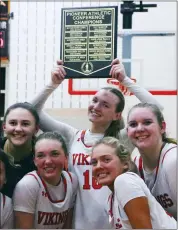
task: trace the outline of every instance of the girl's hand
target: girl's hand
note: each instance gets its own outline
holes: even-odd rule
[[[124,65],[121,63],[120,62],[118,59],[114,59],[111,64],[111,66],[112,66],[109,74],[111,75],[113,79],[117,79],[120,83],[121,82],[125,79],[126,75]]]
[[[66,72],[63,66],[63,62],[62,60],[58,60],[57,63],[57,64],[53,69],[51,72],[51,79],[52,83],[56,85],[56,84],[59,85],[61,84],[64,79],[66,75]]]

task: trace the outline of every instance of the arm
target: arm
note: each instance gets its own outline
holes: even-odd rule
[[[162,109],[163,111],[163,106],[159,104],[157,100],[156,100],[154,96],[145,89],[141,87],[135,83],[128,77],[127,77],[125,72],[124,65],[120,63],[118,59],[115,59],[111,64],[112,68],[111,66],[110,76],[111,74],[113,78],[114,78],[121,82],[121,83],[129,89],[129,91],[133,93],[141,102],[145,102],[157,105],[161,111]]]
[[[42,91],[37,94],[39,95],[34,96],[36,97],[32,99],[30,103],[34,105],[33,106],[38,110],[36,111],[41,111],[45,103],[48,98],[55,90],[59,85],[58,84],[54,84],[51,82],[45,86],[44,89],[40,90]]]
[[[141,228],[144,229],[148,229],[152,228],[151,218],[150,213],[147,196],[145,191],[148,190],[148,189],[140,177],[135,174],[131,173],[127,172],[129,173],[124,173],[117,177],[114,184],[114,192],[115,192],[118,204],[123,211],[127,217],[133,229],[137,229]]]
[[[163,110],[163,106],[160,104],[159,103],[153,95],[145,89],[141,87],[134,82],[128,77],[126,76],[122,82],[122,84],[128,88],[130,92],[131,92],[142,102],[153,104],[157,105],[160,110]]]
[[[55,131],[53,130],[60,132],[65,138],[67,143],[71,143],[72,139],[73,141],[74,136],[78,130],[71,126],[56,120],[43,111],[42,110],[44,104],[48,98],[53,92],[62,82],[64,80],[65,74],[66,74],[61,61],[59,61],[57,62],[58,66],[54,69],[53,70],[51,76],[51,81],[35,98],[30,102],[37,110],[39,114],[40,118],[40,128],[44,131]]]
[[[148,201],[146,197],[141,197],[130,200],[125,206],[124,209],[127,215],[131,225],[133,229],[152,229],[152,227],[150,213],[148,202]]]
[[[35,178],[33,176],[27,175],[22,178],[22,179],[17,185],[15,189],[13,197],[14,209],[15,223],[15,227],[19,229],[31,229],[35,227],[34,224],[34,215],[36,208],[36,202],[38,195],[39,185]]]
[[[40,127],[44,132],[49,131],[56,131],[60,133],[65,139],[66,143],[68,147],[68,149],[73,140],[75,135],[76,134],[78,130],[75,128],[67,124],[56,120],[51,116],[50,116],[46,113],[44,111],[40,111],[39,113],[40,121]]]
[[[33,229],[34,227],[34,214],[23,212],[16,211],[14,212],[15,220],[15,228],[18,229]]]
[[[39,112],[41,110],[44,104],[48,98],[52,93],[63,81],[66,75],[66,73],[63,67],[63,63],[60,59],[58,62],[57,60],[57,66],[55,67],[54,68],[51,73],[51,80],[49,84],[34,98],[31,102],[36,108]]]

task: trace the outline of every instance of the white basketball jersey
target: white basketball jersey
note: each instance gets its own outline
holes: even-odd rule
[[[129,172],[126,174],[131,174],[127,176],[131,176],[135,177],[135,182],[140,188],[140,189],[144,195],[148,200],[149,209],[150,211],[151,221],[153,229],[176,229],[177,225],[177,224],[174,218],[169,216],[166,212],[156,200],[155,198],[150,192],[145,183],[141,180],[139,176],[134,173]],[[113,195],[112,193],[108,199],[110,208],[108,213],[109,215],[109,220],[112,225],[114,229],[132,229],[132,227],[129,220],[127,215],[124,210],[124,209],[121,204],[122,203],[118,198],[117,194],[119,193],[119,188],[120,188],[122,184],[121,183],[117,183],[115,179],[115,183],[114,187],[116,190]],[[133,199],[137,197],[137,195],[133,195],[134,191],[131,191],[132,195],[130,197],[133,197]],[[126,196],[124,197],[122,196],[124,200],[124,201],[128,199],[126,197],[128,197],[127,194],[123,194]],[[130,182],[128,177],[128,181],[126,177],[125,179],[126,181]],[[130,200],[129,198],[128,203]]]
[[[164,159],[166,155],[167,154],[171,154],[171,152],[170,150],[174,148],[177,148],[177,145],[173,144],[167,143],[162,150],[161,153],[158,166],[157,165],[154,181],[153,186],[150,188],[149,188],[152,194],[166,211],[170,214],[174,216],[176,219],[177,207],[177,201],[173,197],[171,194],[170,187],[168,186],[166,177],[163,168]],[[147,183],[149,183],[149,180],[145,181],[144,174],[142,157],[141,156],[137,156],[134,160],[137,166],[141,177],[145,182],[148,185]]]
[[[108,219],[107,210],[108,210],[107,206],[107,202],[108,198],[111,193],[108,187],[104,186],[98,185],[96,181],[92,175],[92,167],[90,164],[92,146],[86,146],[84,143],[84,139],[85,131],[79,131],[76,135],[70,151],[69,158],[69,170],[77,175],[79,183],[79,188],[77,194],[75,210],[74,215],[74,219],[73,228],[78,229],[87,229],[85,228],[96,229],[111,228]]]
[[[63,228],[63,226],[66,220],[71,207],[73,206],[72,201],[73,194],[72,183],[72,179],[69,173],[68,173],[64,171],[63,170],[61,175],[64,183],[66,194],[64,200],[52,200],[52,199],[47,189],[47,186],[44,181],[40,178],[36,172],[37,171],[34,171],[26,175],[30,175],[34,177],[37,181],[39,185],[39,189],[37,201],[36,206],[34,227],[37,229],[59,229]]]
[[[12,200],[8,197],[0,193],[0,204],[1,208],[0,213],[0,229],[12,229],[14,227],[13,224],[13,213]]]

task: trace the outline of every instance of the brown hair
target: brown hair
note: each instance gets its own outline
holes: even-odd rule
[[[39,125],[39,116],[35,108],[32,104],[25,102],[23,103],[16,103],[10,106],[6,111],[4,117],[4,124],[6,121],[6,119],[8,115],[11,111],[15,109],[20,108],[24,109],[30,112],[34,118],[35,120],[36,125]]]
[[[130,113],[136,108],[149,108],[155,116],[157,119],[158,123],[161,129],[162,127],[162,122],[165,122],[164,117],[160,109],[155,104],[145,103],[140,103],[135,105],[130,109],[130,110],[128,114],[127,119],[128,120]],[[168,138],[166,134],[166,133],[165,131],[162,135],[162,140],[163,142],[177,144],[177,141],[176,140],[172,138]]]
[[[62,148],[66,157],[68,156],[68,152],[66,143],[63,137],[58,132],[54,131],[55,132],[45,132],[41,134],[36,138],[35,144],[35,146],[37,142],[41,140],[47,139],[48,140],[55,140],[59,142],[60,144],[61,142]]]
[[[107,136],[118,137],[118,134],[120,130],[124,128],[124,121],[122,117],[121,119],[117,120],[113,120],[105,132],[104,136],[106,137]],[[125,100],[124,96],[120,90],[116,88],[112,87],[104,87],[101,89],[108,91],[112,93],[118,97],[119,101],[116,105],[116,111],[114,112],[122,112],[124,110],[125,104]]]

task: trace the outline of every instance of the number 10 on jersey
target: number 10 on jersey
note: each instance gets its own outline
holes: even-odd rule
[[[92,176],[92,182],[90,185],[90,176],[91,178],[90,172],[91,171],[87,170],[83,173],[84,178],[84,182],[83,187],[84,190],[90,190],[91,188],[95,189],[99,189],[103,186],[99,184],[98,184],[95,178]]]

